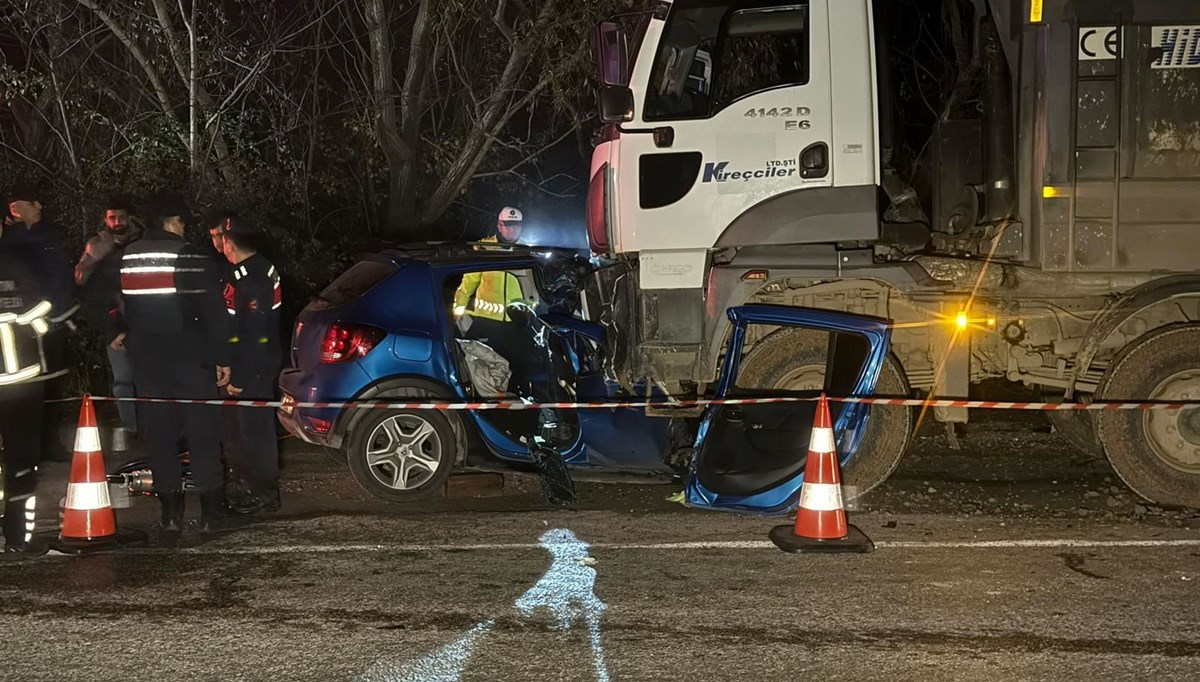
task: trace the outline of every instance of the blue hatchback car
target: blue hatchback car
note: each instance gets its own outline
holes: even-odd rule
[[[296,403],[412,399],[566,401],[589,402],[667,398],[644,384],[624,387],[604,374],[605,328],[593,320],[585,290],[599,266],[569,250],[473,245],[424,244],[385,250],[362,257],[306,307],[296,322],[291,347],[291,367],[280,376],[284,402],[278,416],[288,431],[307,442],[342,452],[356,481],[373,495],[388,501],[408,501],[436,492],[456,468],[530,464],[531,445],[536,438],[554,447],[572,469],[686,476],[686,499],[690,505],[755,513],[779,513],[794,507],[798,499],[815,405],[811,402],[709,407],[699,419],[682,420],[648,416],[641,408],[612,409],[437,412],[428,410],[316,409],[297,407]],[[716,398],[765,393],[737,383],[738,369],[749,338],[776,330],[799,327],[828,335],[824,388],[832,395],[869,395],[874,388],[888,351],[889,327],[883,320],[834,312],[769,306],[746,306],[729,310],[731,330]],[[524,354],[522,360],[503,357],[470,330],[470,318],[454,316],[453,297],[465,274],[498,271],[509,273],[521,284],[523,302],[510,306],[511,322],[529,344],[505,352]],[[841,460],[851,460],[867,427],[869,409],[861,404],[832,404]]]

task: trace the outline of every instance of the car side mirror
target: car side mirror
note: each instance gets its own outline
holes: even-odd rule
[[[632,121],[634,116],[634,97],[631,89],[625,86],[613,85],[605,85],[598,92],[600,115],[603,123],[620,123]]]

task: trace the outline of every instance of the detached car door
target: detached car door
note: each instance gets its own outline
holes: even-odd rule
[[[816,406],[816,401],[710,406],[703,416],[686,485],[686,501],[690,506],[767,514],[784,513],[798,504]],[[888,352],[890,336],[889,322],[878,318],[814,309],[753,305],[729,309],[732,331],[716,393],[716,398],[787,397],[815,398],[822,391],[766,390],[738,385],[739,370],[751,341],[780,328],[809,329],[828,337],[823,391],[831,397],[869,396],[874,390]],[[843,466],[854,457],[865,431],[870,406],[856,403],[829,402],[838,451]]]

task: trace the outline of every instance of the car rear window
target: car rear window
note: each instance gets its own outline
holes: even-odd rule
[[[323,290],[320,294],[316,303],[316,307],[335,307],[343,305],[352,301],[363,295],[392,274],[398,268],[394,265],[372,261],[360,261],[346,271]]]

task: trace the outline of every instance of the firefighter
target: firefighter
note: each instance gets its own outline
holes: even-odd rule
[[[162,195],[154,202],[155,226],[124,251],[121,267],[123,321],[127,329],[126,345],[134,362],[134,384],[139,397],[174,399],[217,399],[217,388],[228,384],[230,374],[229,325],[218,286],[218,273],[213,259],[183,241],[188,210],[180,196]],[[224,504],[224,474],[220,459],[219,414],[214,406],[150,403],[144,408],[145,434],[155,490],[162,505],[162,532],[168,543],[182,531],[184,511],[179,441],[185,439],[189,450],[193,483],[200,495],[201,511],[196,529],[204,533],[233,527]]]
[[[280,339],[281,280],[278,270],[257,248],[262,235],[237,216],[227,216],[224,222],[222,243],[225,257],[231,266],[224,292],[227,311],[232,321],[232,371],[227,391],[234,399],[255,400],[274,400],[276,382],[283,360]],[[249,489],[248,493],[230,501],[231,509],[240,515],[276,511],[280,508],[279,475],[279,458],[273,410],[239,406],[233,414],[232,442],[228,444],[234,469]]]
[[[126,247],[139,239],[143,231],[143,223],[134,213],[132,204],[124,198],[114,197],[105,202],[104,227],[88,241],[74,271],[75,284],[80,287],[84,311],[89,321],[102,335],[113,379],[113,395],[119,398],[135,398],[132,364],[125,346],[125,334],[118,329],[118,305],[120,294],[120,272],[122,257]],[[138,430],[136,402],[118,402],[117,407],[122,430],[127,437],[136,438]],[[124,439],[113,439],[120,443]]]
[[[30,252],[16,240],[0,238],[0,469],[4,470],[1,491],[5,553],[42,554],[47,547],[33,537],[36,506],[37,467],[43,448],[43,416],[46,379],[66,373],[60,368],[47,366],[43,343],[51,327],[49,321],[53,307],[50,296],[58,286],[30,264]],[[9,232],[14,228],[10,223],[5,231]]]
[[[465,318],[465,337],[484,342],[508,361],[513,377],[510,383],[516,390],[528,377],[528,331],[513,323],[508,311],[508,304],[524,300],[521,284],[514,275],[506,271],[485,271],[465,274],[454,296],[453,311],[457,318]],[[494,233],[480,241],[488,243],[516,244],[521,235],[523,226],[523,215],[517,208],[507,207],[500,212]]]
[[[73,325],[71,319],[77,308],[70,263],[61,245],[61,229],[45,216],[42,193],[32,186],[24,186],[10,190],[8,207],[10,216],[0,238],[10,250],[10,255],[24,263],[37,279],[37,290],[52,306],[49,316],[50,332],[40,340],[47,366],[58,369],[65,367],[66,333]],[[43,414],[40,459],[69,462],[72,452],[58,436],[58,426],[64,416],[64,407],[56,404],[45,409]],[[63,379],[51,377],[44,380],[43,390],[50,397],[60,397]]]

